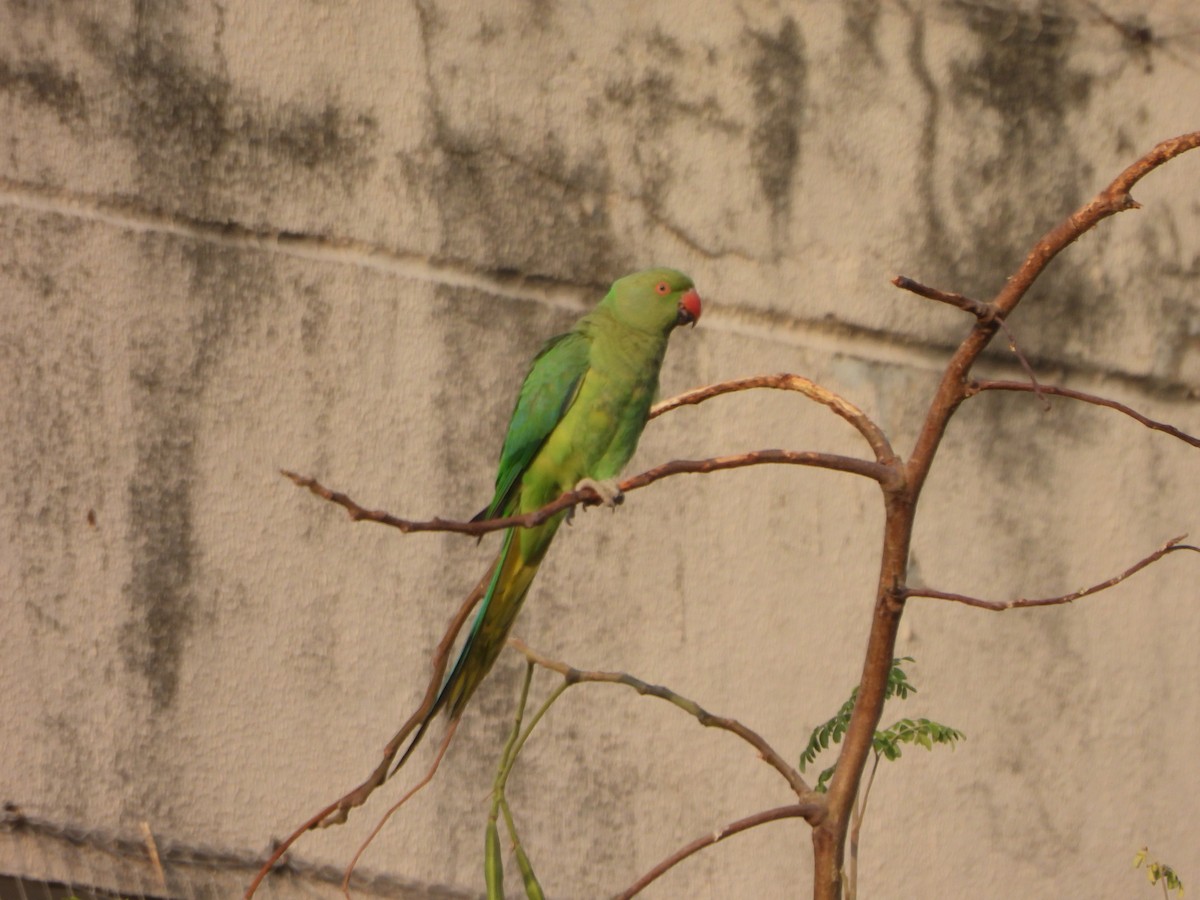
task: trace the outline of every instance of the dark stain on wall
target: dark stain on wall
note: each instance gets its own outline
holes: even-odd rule
[[[157,208],[220,221],[232,221],[247,214],[247,203],[265,203],[296,180],[313,181],[350,194],[360,187],[376,162],[373,154],[378,141],[378,123],[373,111],[349,109],[331,96],[280,101],[266,99],[234,83],[226,75],[218,40],[214,59],[176,34],[175,16],[187,15],[187,8],[144,2],[137,4],[132,31],[118,31],[106,21],[82,20],[78,26],[91,53],[112,72],[123,93],[114,121],[106,123],[104,130],[122,135],[133,144],[141,180],[139,201]]]
[[[129,486],[131,576],[123,591],[131,613],[122,631],[121,650],[126,666],[146,681],[152,707],[158,712],[169,706],[177,694],[184,650],[194,627],[195,581],[202,562],[195,532],[195,498],[200,413],[205,405],[220,401],[205,395],[212,375],[261,307],[261,299],[273,289],[273,272],[256,252],[231,250],[207,243],[181,243],[173,238],[151,235],[142,242],[147,265],[183,272],[188,284],[183,303],[167,301],[150,310],[131,336],[134,364],[131,374],[135,424],[134,467]]]
[[[197,550],[193,530],[192,488],[195,475],[194,423],[190,410],[178,405],[178,390],[167,382],[160,362],[167,348],[141,348],[149,359],[134,376],[138,399],[139,432],[135,442],[135,468],[129,487],[130,529],[128,537],[132,553],[132,572],[124,593],[132,615],[122,629],[120,648],[127,667],[145,680],[153,709],[158,712],[170,705],[176,695],[182,652],[192,627],[192,580]]]
[[[971,100],[1000,114],[1006,132],[1014,143],[1029,144],[1046,137],[1047,130],[1062,122],[1070,112],[1085,107],[1090,95],[1091,78],[1071,67],[1071,51],[1077,28],[1075,20],[1059,12],[1055,3],[1043,3],[1036,12],[994,9],[974,4],[964,4],[966,25],[979,44],[979,53],[973,61],[952,63],[950,90],[961,100]]]
[[[56,62],[43,59],[34,59],[15,62],[0,57],[0,92],[14,95],[26,104],[44,107],[54,112],[61,123],[65,124],[86,119],[83,89],[76,74],[63,72]]]
[[[220,224],[256,226],[249,218],[300,179],[349,193],[360,187],[372,166],[378,128],[372,112],[347,108],[332,97],[270,101],[231,82],[220,54],[219,32],[211,47],[182,36],[179,19],[190,14],[188,4],[136,3],[132,26],[116,25],[116,18],[74,11],[55,27],[73,27],[90,53],[114,78],[118,93],[100,99],[96,89],[31,58],[0,69],[0,85],[69,116],[82,118],[99,134],[120,136],[132,144],[137,174],[137,203],[150,209]],[[164,295],[130,300],[140,313],[131,330],[134,469],[128,486],[130,575],[123,591],[129,612],[121,636],[121,653],[128,670],[142,677],[153,710],[169,708],[177,694],[183,657],[195,624],[196,587],[203,561],[195,524],[201,410],[212,403],[210,378],[273,287],[273,272],[258,254],[158,235],[142,239],[143,264],[154,274],[147,282],[168,284]]]
[[[427,136],[422,147],[400,157],[403,174],[417,196],[427,197],[441,224],[440,258],[449,261],[467,261],[499,275],[513,274],[581,282],[605,282],[620,265],[607,204],[612,182],[608,164],[600,151],[586,160],[571,160],[552,130],[505,138],[471,118],[458,121],[450,101],[459,95],[442,96],[463,79],[452,63],[442,62],[442,41],[458,39],[446,32],[434,6],[419,3],[417,8],[427,73]],[[529,52],[529,38],[522,29],[507,29],[492,23],[486,42],[511,41],[514,51]],[[536,4],[527,9],[537,15]]]
[[[843,28],[845,35],[845,64],[852,67],[860,66],[864,63],[869,63],[878,68],[882,68],[883,62],[877,43],[877,28],[882,9],[882,0],[846,0],[843,4]]]
[[[434,136],[425,149],[404,159],[406,176],[415,187],[430,191],[441,223],[442,240],[438,256],[449,261],[470,260],[497,275],[520,273],[525,276],[599,283],[619,266],[606,201],[610,178],[606,162],[599,160],[571,164],[552,133],[542,136],[536,145],[510,148],[485,135],[458,131],[437,115]]]
[[[975,38],[978,50],[971,60],[951,63],[943,126],[965,129],[983,135],[967,155],[953,162],[951,197],[963,220],[960,238],[925,247],[951,276],[953,289],[985,297],[997,290],[1042,233],[1083,201],[1091,173],[1071,135],[1072,115],[1087,108],[1093,79],[1071,62],[1077,24],[1054,3],[1044,3],[1035,10],[1001,9],[962,3],[965,24]],[[1101,293],[1086,274],[1079,249],[1058,259],[1041,278],[1034,293],[1049,300],[1025,303],[1014,326],[1024,333],[1027,352],[1056,352],[1096,318],[1096,308],[1081,316],[1083,300]]]
[[[0,499],[0,518],[6,525],[3,559],[11,575],[4,583],[5,614],[14,626],[23,619],[35,644],[47,633],[70,633],[80,600],[72,585],[95,586],[101,579],[84,550],[97,546],[85,528],[88,514],[101,523],[108,508],[104,482],[93,474],[111,465],[111,437],[105,428],[104,357],[97,338],[102,314],[93,307],[77,308],[75,298],[91,296],[90,274],[76,251],[90,239],[90,227],[70,217],[46,215],[12,207],[0,219],[0,305],[5,304],[5,322],[0,331],[0,382],[5,388],[0,403],[0,466],[7,474],[7,487]],[[102,553],[100,566],[107,564],[107,555]],[[88,671],[86,662],[74,671]],[[99,539],[102,548],[108,536]]]
[[[790,217],[793,183],[801,158],[801,132],[806,103],[807,67],[803,39],[795,20],[789,16],[784,19],[777,33],[751,32],[752,56],[749,71],[755,107],[755,124],[750,137],[750,157],[764,197],[771,208],[773,224],[777,237],[782,235]]]

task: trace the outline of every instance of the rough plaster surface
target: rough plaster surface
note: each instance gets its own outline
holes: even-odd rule
[[[757,371],[797,371],[862,405],[906,453],[945,352],[967,327],[958,312],[897,293],[886,280],[897,272],[986,298],[1038,235],[1160,138],[1200,127],[1199,21],[1189,3],[745,3],[736,5],[487,3],[6,3],[0,5],[0,545],[2,746],[0,797],[44,819],[128,835],[146,820],[162,839],[255,854],[361,777],[420,693],[427,655],[452,608],[486,565],[491,544],[356,525],[275,474],[292,467],[396,513],[470,515],[486,500],[507,414],[529,356],[627,270],[662,262],[690,271],[708,302],[702,327],[674,339],[663,378],[665,392]],[[913,751],[880,773],[862,843],[865,896],[1129,897],[1146,890],[1129,861],[1146,842],[1185,876],[1200,876],[1197,562],[1177,554],[1111,592],[1064,608],[994,615],[932,601],[912,601],[900,640],[921,693],[888,714],[929,715],[968,733],[956,753]],[[749,722],[791,758],[857,679],[869,614],[881,520],[877,491],[847,475],[762,469],[666,482],[635,494],[616,515],[586,513],[556,543],[517,629],[533,645],[582,667],[626,669]],[[925,492],[913,571],[931,585],[996,598],[1060,593],[1109,576],[1200,521],[1197,451],[1102,410],[988,394],[962,408]],[[526,841],[551,896],[592,897],[615,891],[685,840],[788,796],[746,748],[651,700],[596,686],[569,694],[529,750],[510,788]],[[1043,380],[1106,393],[1196,434],[1200,424],[1200,158],[1181,158],[1136,191],[1146,209],[1111,220],[1067,252],[1011,322]],[[438,780],[375,841],[364,865],[418,882],[478,890],[486,791],[521,667],[505,657],[473,706]],[[674,413],[649,428],[634,465],[767,446],[863,452],[841,421],[793,397],[744,396]],[[805,828],[783,823],[744,835],[684,865],[648,897],[798,896],[809,890]],[[306,837],[296,852],[315,862],[343,863],[386,805],[381,799],[342,828]],[[1001,345],[988,365],[1008,377],[1021,377]]]

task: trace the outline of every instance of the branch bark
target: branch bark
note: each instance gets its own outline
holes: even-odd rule
[[[897,458],[886,436],[880,427],[856,406],[835,393],[811,380],[795,374],[781,373],[770,375],[763,375],[728,381],[691,390],[657,404],[650,410],[650,419],[682,406],[698,404],[714,397],[729,393],[762,388],[796,391],[826,406],[857,429],[874,451],[877,463],[892,464]]]
[[[477,536],[513,527],[534,527],[561,511],[579,505],[592,506],[602,502],[600,495],[590,488],[566,492],[545,506],[527,514],[477,521],[465,521],[436,518],[428,520],[403,519],[382,510],[367,509],[344,493],[327,488],[315,479],[286,470],[280,470],[282,475],[321,498],[343,507],[353,521],[369,521],[395,528],[404,533],[425,532],[450,532]],[[897,477],[897,467],[858,458],[820,452],[765,449],[738,454],[695,460],[674,460],[621,480],[618,485],[622,493],[628,493],[668,477],[681,474],[702,474],[764,464],[791,465],[821,468],[863,476],[882,483],[889,483]]]
[[[1039,385],[1037,391],[1042,394],[1059,396],[1115,410],[1135,420],[1147,428],[1165,433],[1177,438],[1194,447],[1200,448],[1200,439],[1168,424],[1148,417],[1126,405],[1110,399],[1064,387]],[[1031,384],[1023,382],[988,380],[970,380],[965,388],[968,397],[974,396],[985,391],[1001,391],[1034,392],[1034,388]]]
[[[926,588],[906,588],[901,592],[904,598],[921,597],[949,600],[992,611],[1002,611],[1015,608],[1043,607],[1068,603],[1113,587],[1170,553],[1183,550],[1200,552],[1200,547],[1182,544],[1188,535],[1181,535],[1169,541],[1156,551],[1145,557],[1119,574],[1089,587],[1083,588],[1071,593],[1052,597],[1033,599],[1020,599],[1005,601],[989,601],[965,595]]]
[[[638,894],[658,878],[681,861],[703,849],[736,834],[767,823],[789,818],[809,818],[812,812],[808,804],[800,803],[763,811],[736,821],[698,838],[671,854],[631,885],[616,896],[614,900],[628,900]]]

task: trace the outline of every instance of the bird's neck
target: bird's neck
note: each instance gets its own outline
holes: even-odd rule
[[[665,353],[669,332],[651,332],[631,326],[614,315],[612,311],[601,305],[581,321],[580,330],[589,338],[592,349],[592,366],[626,368],[632,371],[642,371],[648,364],[656,370]]]

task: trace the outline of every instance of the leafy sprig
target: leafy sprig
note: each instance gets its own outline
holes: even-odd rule
[[[873,738],[873,750],[876,756],[892,760],[900,758],[903,744],[917,745],[931,750],[936,743],[952,746],[966,737],[961,731],[925,718],[910,719],[904,717],[885,729],[876,731]],[[802,772],[815,761],[820,752],[840,742],[849,724],[859,689],[855,687],[847,700],[833,717],[813,730],[806,747],[800,756],[799,767]],[[893,658],[885,689],[885,701],[894,698],[905,699],[918,690],[909,680],[901,665],[916,661],[911,657]],[[836,764],[819,773],[815,789],[824,793],[836,768]]]

